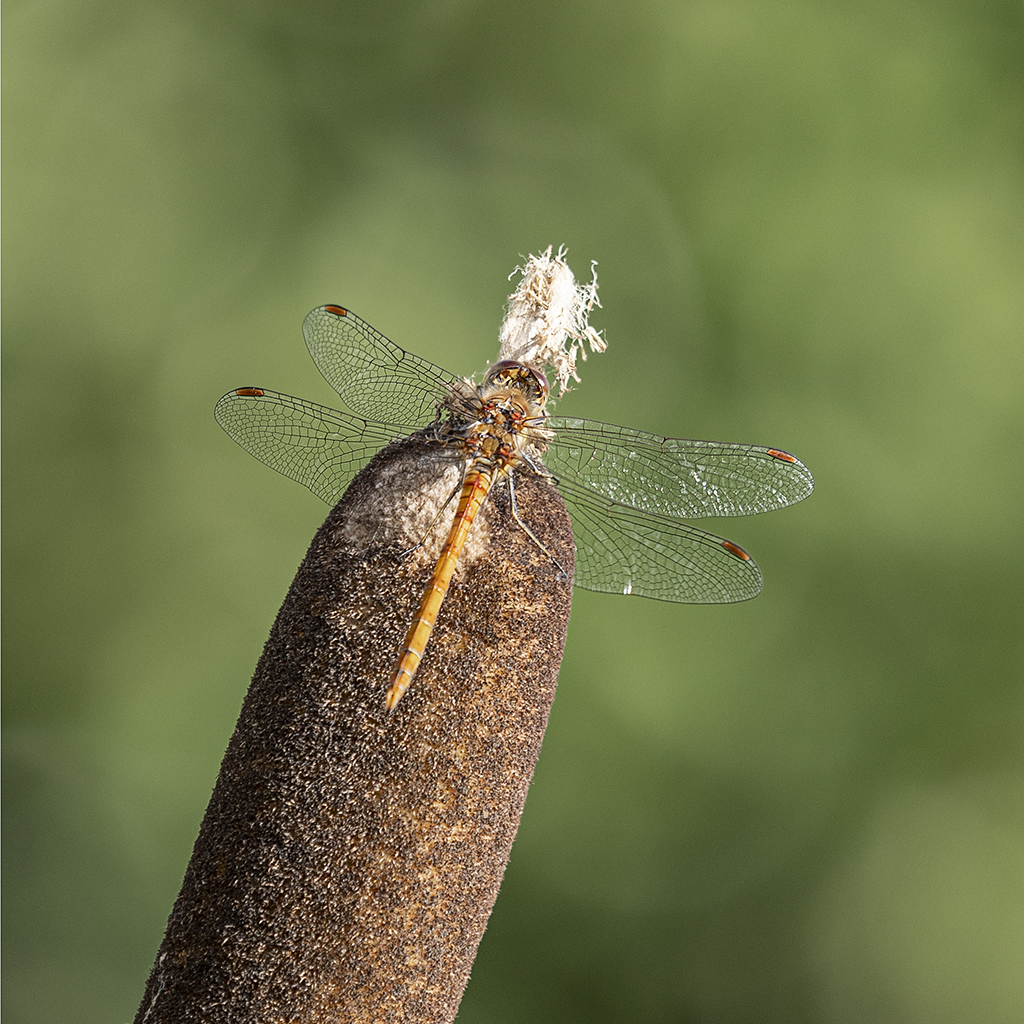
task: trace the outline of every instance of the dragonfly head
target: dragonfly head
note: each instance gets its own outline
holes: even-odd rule
[[[550,391],[546,376],[539,370],[515,361],[502,361],[493,365],[488,373],[484,387],[515,389],[523,393],[532,406],[542,410],[547,401]]]

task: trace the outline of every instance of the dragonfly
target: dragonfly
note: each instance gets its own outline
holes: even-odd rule
[[[378,450],[398,438],[420,433],[463,467],[458,502],[449,533],[406,639],[384,703],[391,713],[414,679],[474,520],[495,481],[507,480],[514,520],[543,551],[547,551],[521,519],[515,501],[514,476],[527,469],[552,478],[572,519],[576,558],[573,584],[582,588],[682,603],[730,603],[754,598],[762,589],[761,571],[743,547],[686,523],[685,519],[750,515],[786,507],[812,494],[813,475],[795,456],[777,448],[665,437],[588,419],[553,416],[547,410],[549,386],[541,369],[512,361],[498,362],[478,386],[399,347],[345,307],[325,304],[308,313],[302,331],[314,364],[347,406],[346,412],[256,386],[227,392],[215,406],[215,418],[230,437],[264,464],[299,482],[333,507],[356,474]],[[552,555],[552,571],[563,572]]]

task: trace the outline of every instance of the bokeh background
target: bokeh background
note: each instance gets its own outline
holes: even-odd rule
[[[767,578],[763,596],[745,606],[692,608],[578,592],[557,700],[513,858],[459,1016],[472,1024],[516,1022],[1017,1022],[1024,1018],[1024,692],[1022,383],[1024,379],[1024,11],[1017,0],[801,0],[476,3],[466,0],[330,3],[8,0],[4,7],[5,842],[5,1020],[10,1024],[130,1021],[138,1003],[251,672],[277,609],[326,507],[238,450],[213,423],[212,404],[228,388],[256,383],[331,404],[299,335],[304,313],[326,300],[346,304],[402,345],[461,374],[481,371],[492,356],[511,271],[525,254],[564,243],[579,278],[598,260],[603,306],[592,318],[611,344],[558,409],[679,436],[773,444],[796,452],[817,475],[813,498],[785,512],[711,527],[752,550]]]

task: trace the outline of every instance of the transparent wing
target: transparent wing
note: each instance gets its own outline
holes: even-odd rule
[[[310,311],[303,324],[303,332],[308,349],[319,371],[356,414],[400,426],[408,433],[427,425],[434,419],[438,406],[455,390],[461,390],[462,381],[447,371],[400,348],[350,311],[335,305],[324,305]]]
[[[541,456],[570,508],[577,550],[576,585],[592,590],[636,594],[672,602],[709,603],[741,601],[755,596],[761,589],[761,573],[748,555],[738,546],[680,521],[681,517],[746,515],[781,508],[807,497],[814,487],[810,471],[794,457],[777,449],[662,437],[590,420],[554,417],[544,424],[556,433]],[[303,326],[308,349],[322,374],[357,415],[351,415],[286,395],[257,388],[236,389],[221,398],[214,412],[219,423],[234,440],[266,465],[303,484],[329,504],[335,503],[356,473],[386,444],[432,422],[441,406],[457,412],[460,398],[471,413],[474,399],[460,378],[405,351],[343,307],[321,306],[309,313]],[[451,456],[465,458],[465,452],[453,449]]]
[[[813,490],[812,474],[798,459],[782,451],[764,447],[662,437],[627,428],[584,419],[552,417],[544,424],[556,433],[541,459],[555,477],[589,489],[617,504],[665,515],[691,518],[748,515],[781,508],[805,499]]]
[[[258,388],[244,388],[226,393],[215,406],[215,418],[228,435],[247,451],[269,467],[302,484],[333,507],[357,472],[384,446],[406,432],[286,395]]]
[[[763,577],[754,561],[736,545],[680,521],[625,506],[603,498],[564,479],[557,484],[570,512],[576,547],[575,585],[594,591],[630,594],[679,603],[729,603],[751,599],[761,591]]]

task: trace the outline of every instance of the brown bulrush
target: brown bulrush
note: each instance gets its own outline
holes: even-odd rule
[[[250,686],[136,1019],[137,1024],[448,1022],[454,1018],[505,869],[553,700],[569,614],[574,550],[570,520],[554,484],[525,467],[515,473],[519,514],[550,554],[546,554],[512,519],[507,482],[496,483],[477,519],[413,687],[390,715],[383,700],[406,631],[436,561],[446,530],[427,527],[459,481],[459,467],[416,437],[389,445],[362,471],[316,535],[278,615]]]

